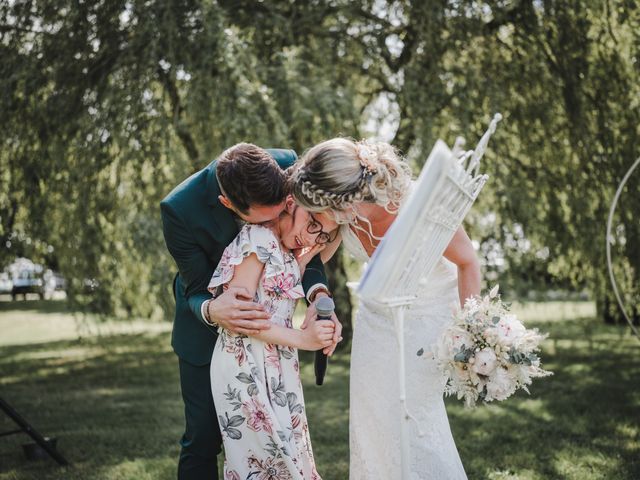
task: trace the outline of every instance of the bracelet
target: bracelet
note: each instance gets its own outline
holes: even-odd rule
[[[316,297],[318,293],[322,292],[326,293],[329,297],[332,297],[331,292],[326,287],[322,286],[314,290],[310,296],[309,297],[309,302],[312,303],[314,302]]]
[[[203,314],[204,315],[204,319],[206,323],[210,323],[210,321],[208,309],[208,302],[209,304],[210,300],[205,300],[206,303]]]
[[[216,328],[219,327],[218,323],[213,320],[209,309],[212,300],[207,300],[207,304],[205,308],[205,319],[208,324]]]

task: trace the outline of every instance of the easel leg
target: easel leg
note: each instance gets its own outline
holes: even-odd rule
[[[409,423],[410,417],[408,413],[406,398],[406,380],[405,357],[404,326],[404,313],[406,306],[402,305],[391,307],[393,315],[397,336],[399,348],[399,374],[400,402],[401,406],[400,411],[401,417],[400,421],[401,433],[401,458],[402,480],[410,480],[410,452],[409,429]]]
[[[58,463],[61,465],[68,465],[67,461],[57,450],[47,443],[47,442],[38,431],[33,428],[21,415],[0,397],[0,408],[22,429],[18,431],[7,432],[7,434],[19,433],[21,431],[27,434]]]

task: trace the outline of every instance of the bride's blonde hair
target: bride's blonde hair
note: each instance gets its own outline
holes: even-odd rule
[[[323,142],[309,149],[295,165],[290,173],[289,183],[291,192],[299,204],[309,211],[318,212],[331,210],[338,223],[352,223],[349,219],[340,220],[351,208],[355,203],[364,202],[380,205],[391,213],[396,213],[408,191],[411,178],[411,169],[391,145],[383,142],[359,141],[338,137]]]

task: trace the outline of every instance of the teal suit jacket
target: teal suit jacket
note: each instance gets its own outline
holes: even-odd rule
[[[202,303],[212,297],[206,288],[226,246],[231,243],[239,231],[233,213],[219,202],[220,189],[215,175],[216,160],[185,180],[166,196],[160,204],[165,242],[178,267],[178,271],[173,284],[176,307],[172,337],[172,348],[181,359],[198,366],[210,363],[217,335],[216,329],[206,324],[201,314]],[[318,283],[327,284],[320,256],[316,256],[307,266],[302,282],[305,290]],[[283,170],[292,165],[298,157],[293,150],[268,149]]]

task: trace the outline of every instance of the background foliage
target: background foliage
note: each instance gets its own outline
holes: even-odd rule
[[[617,184],[640,152],[640,61],[640,9],[632,0],[508,1],[260,1],[149,0],[145,1],[15,0],[0,3],[0,144],[0,265],[22,254],[61,270],[70,283],[70,297],[75,303],[109,315],[159,317],[172,306],[169,284],[174,266],[163,245],[157,202],[184,178],[204,166],[225,148],[239,141],[303,150],[316,142],[339,134],[362,137],[376,132],[399,147],[418,168],[438,136],[450,143],[462,133],[473,145],[495,111],[505,115],[484,164],[492,178],[470,218],[469,228],[480,245],[489,279],[497,278],[512,295],[550,288],[585,290],[597,298],[601,316],[613,320],[616,310],[609,307],[604,256],[606,215]],[[639,183],[632,178],[623,195],[616,222],[615,255],[617,274],[637,318],[639,301],[640,225],[632,217],[640,207]],[[342,257],[333,266],[335,285],[343,285],[346,273]],[[90,283],[99,287],[89,295]]]

